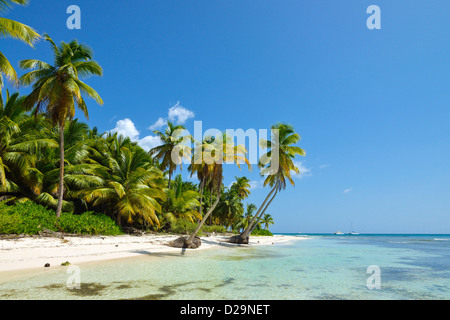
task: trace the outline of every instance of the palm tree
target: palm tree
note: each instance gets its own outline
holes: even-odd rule
[[[116,220],[119,225],[136,223],[154,226],[160,224],[157,214],[161,212],[161,206],[158,200],[165,201],[167,196],[163,191],[163,176],[161,171],[152,165],[150,156],[140,147],[130,142],[129,138],[118,137],[116,134],[104,140],[105,148],[99,148],[101,157],[96,160],[106,168],[104,172],[99,174],[103,181],[101,184],[75,192],[73,196],[80,196],[88,203],[95,207],[100,207],[116,214]]]
[[[245,199],[249,197],[250,193],[250,189],[251,185],[250,184],[250,180],[246,177],[235,177],[236,181],[231,185],[230,191],[235,192],[236,192],[238,196],[242,199]]]
[[[306,154],[304,150],[294,144],[299,142],[301,138],[294,130],[292,126],[285,124],[277,124],[272,126],[272,130],[277,133],[277,141],[273,141],[261,140],[261,144],[266,146],[270,150],[260,158],[259,165],[261,169],[261,175],[266,175],[264,186],[268,185],[272,188],[250,223],[243,233],[236,237],[232,237],[229,241],[240,243],[248,243],[248,238],[255,226],[255,222],[260,219],[279,191],[285,189],[287,180],[294,186],[296,185],[291,176],[292,172],[296,174],[301,173],[295,165],[293,161],[296,155],[305,156]],[[274,170],[270,161],[273,152],[278,152],[278,167]]]
[[[240,221],[237,222],[235,226],[236,229],[238,230],[242,230],[242,231],[246,229],[250,221],[253,217],[253,213],[255,212],[257,208],[255,204],[251,203],[247,203],[246,208],[245,214],[241,217]]]
[[[40,38],[39,34],[35,32],[35,30],[28,26],[13,20],[7,19],[0,16],[0,37],[10,37],[18,39],[33,47],[33,43]],[[0,52],[0,90],[3,86],[3,74],[10,80],[15,83],[17,82],[17,73],[11,65],[7,58]],[[0,13],[3,13],[9,9],[13,4],[25,5],[30,1],[26,0],[0,0]]]
[[[54,64],[53,66],[45,62],[33,59],[20,61],[20,67],[23,69],[28,69],[32,70],[21,77],[19,80],[22,85],[28,85],[33,84],[33,90],[28,96],[26,101],[29,107],[35,106],[34,113],[43,112],[59,130],[60,139],[60,155],[58,197],[58,203],[56,211],[57,218],[59,217],[62,209],[64,190],[64,129],[66,122],[72,120],[75,114],[75,105],[88,117],[88,112],[86,104],[82,96],[82,92],[95,100],[98,104],[102,105],[103,101],[95,90],[80,80],[80,77],[95,75],[101,76],[103,72],[101,67],[97,62],[92,60],[93,53],[91,49],[75,40],[69,43],[62,42],[58,47],[49,36],[45,34],[45,40],[49,42],[53,50],[54,58]]]
[[[170,190],[171,184],[171,178],[178,165],[182,166],[180,159],[173,159],[180,156],[180,152],[184,158],[190,159],[190,147],[184,144],[190,140],[191,136],[183,136],[181,135],[185,128],[183,125],[175,125],[168,120],[165,132],[155,131],[153,132],[159,137],[162,142],[162,144],[150,150],[149,154],[154,156],[155,159],[160,162],[160,167],[161,171],[168,170],[168,187]]]
[[[74,192],[101,184],[103,181],[98,173],[107,170],[103,166],[90,158],[92,139],[89,138],[89,127],[76,119],[64,127],[64,152],[65,158],[64,173],[64,198],[62,208],[65,211],[74,211],[74,204],[78,199],[70,195]],[[35,181],[38,188],[35,188],[37,196],[36,201],[46,206],[56,208],[58,204],[59,166],[58,152],[53,149],[48,150],[43,150],[38,156],[36,168],[40,174],[40,178]],[[55,128],[49,122],[49,127],[44,132],[45,135],[53,139],[57,145],[59,138],[59,130]]]
[[[201,216],[197,210],[199,203],[198,199],[199,197],[199,193],[193,189],[190,183],[182,181],[181,175],[177,175],[172,184],[172,188],[167,191],[167,212],[164,213],[165,217],[169,217],[168,220],[175,223],[178,219],[182,219],[190,221],[192,223],[201,219]]]
[[[208,139],[206,140],[211,143],[204,142],[197,147],[197,152],[195,158],[200,157],[201,163],[195,163],[196,162],[200,162],[198,159],[194,159],[194,165],[192,166],[192,170],[197,173],[200,172],[201,182],[204,185],[207,180],[210,183],[212,187],[211,191],[216,193],[216,199],[203,218],[197,226],[195,230],[188,239],[182,239],[184,243],[183,247],[190,247],[192,244],[194,239],[209,216],[214,210],[221,199],[221,195],[223,172],[223,162],[231,163],[231,161],[236,164],[240,169],[240,163],[246,163],[249,169],[251,169],[251,165],[246,157],[246,148],[242,145],[235,145],[233,140],[225,134]]]
[[[12,194],[18,198],[34,198],[34,186],[29,183],[33,181],[36,174],[35,164],[37,155],[42,150],[51,150],[58,147],[58,143],[48,137],[41,136],[43,122],[39,119],[34,120],[26,114],[24,106],[25,97],[20,97],[18,93],[10,94],[6,90],[6,99],[4,102],[0,91],[0,192],[4,194]]]
[[[273,217],[269,214],[264,214],[264,215],[261,220],[262,223],[265,224],[265,229],[268,230],[269,230],[269,226],[274,224],[274,222]]]
[[[237,223],[243,215],[244,211],[244,207],[242,201],[241,203],[241,198],[238,193],[234,190],[230,190],[230,191],[222,193],[222,198],[218,205],[217,205],[216,209],[214,213],[217,217],[220,222],[219,224],[224,225],[227,227],[231,227]]]

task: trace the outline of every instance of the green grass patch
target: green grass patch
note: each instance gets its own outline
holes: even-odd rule
[[[63,212],[58,220],[55,211],[46,208],[41,205],[28,201],[26,202],[9,205],[4,202],[0,202],[0,234],[21,234],[34,235],[38,234],[46,229],[56,232],[61,232],[75,234],[98,235],[117,235],[122,234],[121,228],[109,217],[105,215],[92,212],[87,212],[77,215],[71,213]]]

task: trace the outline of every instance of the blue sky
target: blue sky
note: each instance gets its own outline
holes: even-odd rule
[[[203,121],[203,128],[232,129],[268,129],[276,122],[289,122],[302,137],[300,145],[307,153],[307,157],[296,159],[305,172],[295,179],[297,186],[288,188],[277,196],[268,211],[275,219],[274,232],[348,232],[352,223],[356,231],[367,233],[450,233],[450,59],[450,24],[448,20],[450,2],[446,0],[420,1],[347,0],[337,1],[240,0],[134,1],[130,4],[122,1],[52,0],[41,1],[31,0],[29,7],[16,7],[5,16],[28,24],[41,33],[47,32],[56,42],[76,39],[91,46],[104,70],[104,77],[85,80],[97,90],[105,102],[103,108],[89,100],[90,119],[88,123],[104,131],[116,129],[124,130],[147,146],[154,141],[151,126],[161,118],[184,122],[188,130],[193,130],[194,121]],[[34,50],[13,39],[1,39],[1,50],[18,69],[18,60],[36,58],[51,62],[51,51],[47,43],[40,41]],[[255,187],[249,200],[259,206],[269,189],[261,187],[258,171],[225,167],[225,184],[229,184],[236,174],[250,177]],[[68,30],[66,8],[73,3],[81,8],[82,30]],[[373,3],[381,8],[381,30],[368,30],[366,8]]]

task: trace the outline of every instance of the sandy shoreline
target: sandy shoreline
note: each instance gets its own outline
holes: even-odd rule
[[[176,235],[144,235],[140,236],[126,235],[119,236],[68,237],[62,239],[54,237],[27,237],[16,239],[0,240],[0,272],[4,272],[31,269],[44,268],[45,264],[49,263],[50,267],[61,266],[61,263],[68,261],[72,264],[116,259],[139,256],[144,252],[148,254],[164,252],[180,253],[182,249],[169,247],[166,243],[180,237]],[[292,236],[276,235],[272,237],[250,237],[250,245],[274,245],[288,241],[298,240],[303,238]],[[226,242],[227,236],[211,236],[202,238],[202,246],[198,249],[187,249],[190,250],[202,250],[227,246],[238,246]]]

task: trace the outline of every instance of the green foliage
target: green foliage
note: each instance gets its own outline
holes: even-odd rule
[[[273,234],[269,231],[265,229],[255,229],[254,231],[253,229],[252,235],[261,236],[273,236]]]
[[[75,215],[71,213],[63,213],[60,218],[58,222],[58,226],[67,233],[80,234],[88,234],[93,235],[97,234],[108,235],[117,235],[122,234],[121,230],[115,223],[111,218],[103,214],[98,214],[94,212],[86,212],[80,215]]]
[[[92,235],[96,234],[109,235],[117,235],[122,233],[120,229],[111,218],[103,214],[99,214],[92,212],[87,212],[80,215],[75,215],[71,213],[63,213],[59,219],[56,218],[55,212],[30,201],[23,202],[10,206],[3,202],[0,202],[0,234],[22,234],[35,235],[45,230],[57,232],[62,232],[76,234],[85,234]]]
[[[197,226],[197,223],[193,223],[189,221],[180,219],[171,225],[171,229],[170,231],[177,234],[190,234],[194,231]],[[207,225],[203,225],[200,230],[198,234],[199,236],[203,236],[206,233],[218,233],[218,234],[227,232],[225,227],[220,225],[213,225],[209,226]]]

